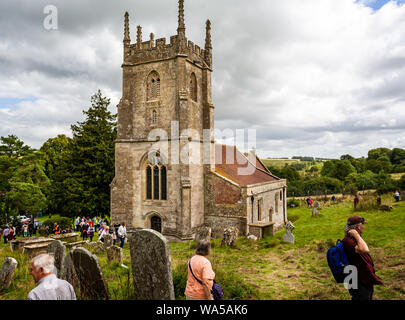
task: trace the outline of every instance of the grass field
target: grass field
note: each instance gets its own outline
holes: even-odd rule
[[[305,174],[305,170],[311,169],[310,168],[314,165],[312,161],[302,161],[298,159],[260,159],[266,167],[272,166],[281,169],[288,165],[300,164],[305,166],[303,170],[298,170],[300,173]],[[323,165],[323,161],[315,161],[315,166],[318,168],[319,172],[321,170]]]
[[[298,163],[301,163],[301,161],[297,159],[260,159],[266,167],[267,166],[273,166],[281,169],[282,168],[287,164],[290,165]]]
[[[299,300],[318,299],[350,299],[349,295],[342,285],[335,283],[326,262],[326,250],[339,238],[344,237],[343,228],[348,217],[353,214],[352,202],[347,201],[336,204],[325,204],[317,217],[312,219],[310,209],[303,207],[288,209],[288,215],[296,227],[294,232],[296,244],[283,244],[281,240],[285,231],[281,230],[273,237],[266,238],[256,242],[240,237],[237,242],[235,248],[220,248],[220,238],[212,241],[212,253],[209,257],[216,275],[216,281],[224,287],[225,299],[269,299],[274,300],[295,299]],[[384,286],[375,286],[375,299],[405,299],[405,202],[392,203],[391,196],[383,197],[383,203],[394,206],[393,212],[371,211],[359,212],[370,222],[365,227],[363,237],[369,245],[374,262],[377,275],[383,279]],[[22,253],[11,252],[8,246],[0,243],[0,261],[4,261],[5,257],[12,256],[18,260],[19,264],[12,287],[0,293],[0,299],[25,299],[28,293],[34,286],[32,278],[28,273],[28,261]],[[108,266],[105,254],[98,254],[101,266],[109,287],[112,299],[133,299],[133,287],[130,269],[124,269],[116,263]],[[188,259],[195,253],[195,242],[170,243],[176,299],[185,299],[183,294],[186,281]],[[124,264],[130,267],[129,246],[126,242],[124,249]]]

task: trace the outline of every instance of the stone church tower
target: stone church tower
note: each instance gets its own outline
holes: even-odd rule
[[[184,0],[179,0],[177,34],[171,37],[168,44],[165,38],[156,39],[152,32],[148,41],[143,41],[141,25],[137,27],[136,42],[131,44],[129,20],[129,14],[125,13],[123,48],[123,71],[122,98],[118,105],[118,134],[115,153],[115,177],[111,185],[111,223],[125,222],[129,228],[152,228],[159,231],[171,240],[184,240],[192,238],[192,230],[204,223],[204,176],[214,169],[214,142],[213,138],[214,120],[214,109],[211,96],[212,52],[210,20],[206,21],[206,38],[204,50],[187,39],[184,18]],[[179,159],[188,147],[200,150],[199,161],[185,160]],[[209,140],[208,146],[203,147],[203,129]],[[203,161],[203,152],[211,161]]]
[[[111,222],[115,224],[125,222],[129,228],[150,228],[160,232],[171,241],[192,239],[198,228],[203,225],[210,227],[214,237],[221,236],[225,228],[234,227],[239,230],[239,235],[253,234],[259,238],[273,233],[287,223],[287,181],[274,176],[256,156],[240,152],[235,146],[214,144],[214,110],[211,93],[212,53],[210,20],[206,21],[206,37],[204,49],[187,40],[184,18],[184,0],[179,0],[178,26],[176,35],[170,37],[168,44],[165,38],[156,39],[152,33],[148,41],[143,41],[141,25],[137,27],[136,43],[131,44],[128,13],[125,14],[123,49],[123,92],[118,108],[118,134],[115,150],[115,176],[111,184]]]

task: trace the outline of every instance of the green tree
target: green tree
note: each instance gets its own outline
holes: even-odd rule
[[[387,156],[390,160],[392,152],[390,149],[386,148],[375,148],[377,149],[372,149],[368,151],[368,159],[372,159],[376,160],[382,156]]]
[[[68,137],[63,134],[61,134],[56,137],[48,139],[41,147],[40,150],[42,152],[45,163],[45,172],[49,178],[53,179],[52,178],[55,170],[59,170],[58,169],[69,151],[69,145],[72,139]]]
[[[294,181],[302,179],[299,173],[294,166],[286,166],[281,170],[280,175],[281,178],[287,179],[287,181]]]
[[[383,170],[383,164],[382,162],[375,159],[368,159],[366,163],[366,169],[372,171],[372,172],[377,174],[381,171]]]
[[[17,158],[33,152],[33,149],[32,149],[28,146],[24,144],[24,142],[14,135],[10,135],[7,137],[0,137],[0,156],[4,155],[10,158]]]
[[[405,149],[395,148],[392,150],[391,158],[392,159],[390,159],[393,166],[393,172],[404,172],[405,170]]]
[[[391,160],[392,164],[398,164],[405,160],[405,150],[400,148],[394,148],[392,151],[391,156]]]
[[[270,165],[266,167],[268,168],[267,169],[273,174],[278,177],[282,176],[281,175],[281,170],[275,166]]]
[[[403,174],[398,182],[398,186],[401,190],[405,191],[405,173],[404,176]]]
[[[36,213],[42,208],[46,208],[47,204],[47,200],[45,194],[46,190],[49,186],[49,180],[44,172],[42,154],[26,145],[14,135],[11,135],[6,138],[1,137],[0,154],[0,186],[2,193],[0,209],[7,215],[16,214],[20,211],[28,211],[31,213]]]
[[[325,177],[330,177],[338,179],[342,181],[349,175],[349,174],[357,172],[356,171],[355,167],[351,164],[350,160],[331,160],[325,162],[323,167],[321,171],[321,175]]]
[[[364,190],[373,189],[377,187],[376,176],[374,173],[368,170],[368,171],[361,173],[354,173],[350,174],[346,177],[345,182],[348,186],[348,184],[353,184],[355,185],[357,190]]]
[[[353,165],[358,173],[362,173],[366,171],[366,165],[367,161],[366,158],[362,157],[363,158],[354,159],[350,160],[352,165]]]
[[[356,173],[356,170],[349,160],[339,160],[341,161],[336,161],[335,173],[333,177],[342,181],[350,174],[352,173]]]
[[[107,111],[111,100],[103,96],[100,90],[91,97],[91,106],[88,110],[83,112],[86,117],[84,121],[71,126],[73,137],[71,141],[66,144],[66,140],[58,141],[52,141],[51,145],[56,144],[63,147],[63,159],[57,159],[57,170],[53,169],[52,177],[54,186],[52,199],[62,199],[54,204],[59,213],[65,216],[84,215],[110,215],[110,190],[109,186],[114,176],[114,142],[116,138],[116,116]]]
[[[327,176],[331,177],[335,176],[336,168],[336,161],[338,160],[328,160],[330,161],[325,161],[321,170],[321,175],[323,176]]]
[[[45,172],[51,181],[51,184],[47,191],[46,195],[48,199],[48,209],[43,213],[52,213],[56,214],[68,211],[70,206],[74,207],[74,203],[71,203],[71,193],[67,191],[70,189],[67,188],[68,182],[71,175],[71,169],[70,156],[72,139],[61,134],[54,138],[48,139],[39,150],[42,152],[45,163]]]
[[[344,155],[343,154],[340,158],[340,160],[352,160],[356,159],[352,156],[348,154]]]

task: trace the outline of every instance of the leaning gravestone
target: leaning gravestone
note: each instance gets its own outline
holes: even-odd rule
[[[93,255],[89,251],[81,247],[77,247],[71,250],[74,269],[76,276],[80,286],[81,299],[100,300],[108,300],[110,296],[109,294],[108,287],[103,275],[97,256]]]
[[[118,263],[123,264],[123,255],[122,248],[115,246],[111,246],[106,249],[107,253],[108,264],[109,262],[115,261],[120,262]]]
[[[195,241],[198,242],[201,240],[206,240],[210,241],[211,239],[211,235],[212,229],[209,227],[204,225],[197,228],[195,235]]]
[[[230,228],[225,228],[223,234],[223,238],[221,242],[221,246],[233,246],[237,240],[237,239],[239,232],[238,228],[234,227],[228,227]]]
[[[158,232],[153,230],[146,229],[136,231],[129,236],[130,250],[132,269],[132,273],[134,285],[135,299],[142,300],[173,300],[175,299],[169,248],[169,244],[166,238]]]
[[[283,237],[283,241],[285,242],[294,244],[295,242],[295,237],[292,233],[292,229],[293,231],[295,228],[293,224],[289,221],[285,224],[286,232]]]
[[[104,246],[103,242],[99,241],[95,242],[86,242],[84,245],[85,248],[89,249],[94,253],[104,253],[106,251]]]
[[[70,251],[68,255],[65,257],[63,261],[63,265],[61,273],[61,278],[65,280],[71,284],[74,288],[76,292],[80,287],[74,268],[72,256],[72,251]]]
[[[104,236],[104,248],[106,249],[112,246],[113,246],[113,240],[112,235],[108,234]]]
[[[2,268],[0,271],[0,289],[5,289],[9,288],[13,279],[14,274],[17,267],[18,263],[14,258],[8,257],[3,264]]]
[[[57,270],[57,275],[60,275],[62,271],[63,263],[66,253],[66,248],[60,240],[55,240],[48,244],[48,247],[47,252],[54,257],[55,261],[55,266]]]

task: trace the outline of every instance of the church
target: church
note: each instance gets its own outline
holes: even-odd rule
[[[254,153],[242,153],[236,147],[216,143],[214,137],[214,106],[212,100],[212,76],[213,68],[211,32],[211,23],[207,19],[205,29],[205,44],[203,49],[186,38],[186,29],[184,17],[184,0],[179,0],[177,33],[167,43],[166,38],[156,38],[152,32],[144,42],[141,25],[136,28],[136,43],[131,43],[128,11],[125,15],[124,26],[122,77],[122,97],[118,105],[118,132],[115,144],[115,176],[111,184],[111,224],[125,222],[129,230],[137,228],[153,229],[161,233],[170,241],[192,240],[199,227],[206,226],[211,227],[214,237],[220,237],[226,227],[237,227],[240,235],[254,235],[260,238],[283,227],[287,221],[286,190],[286,181],[273,175]]]

